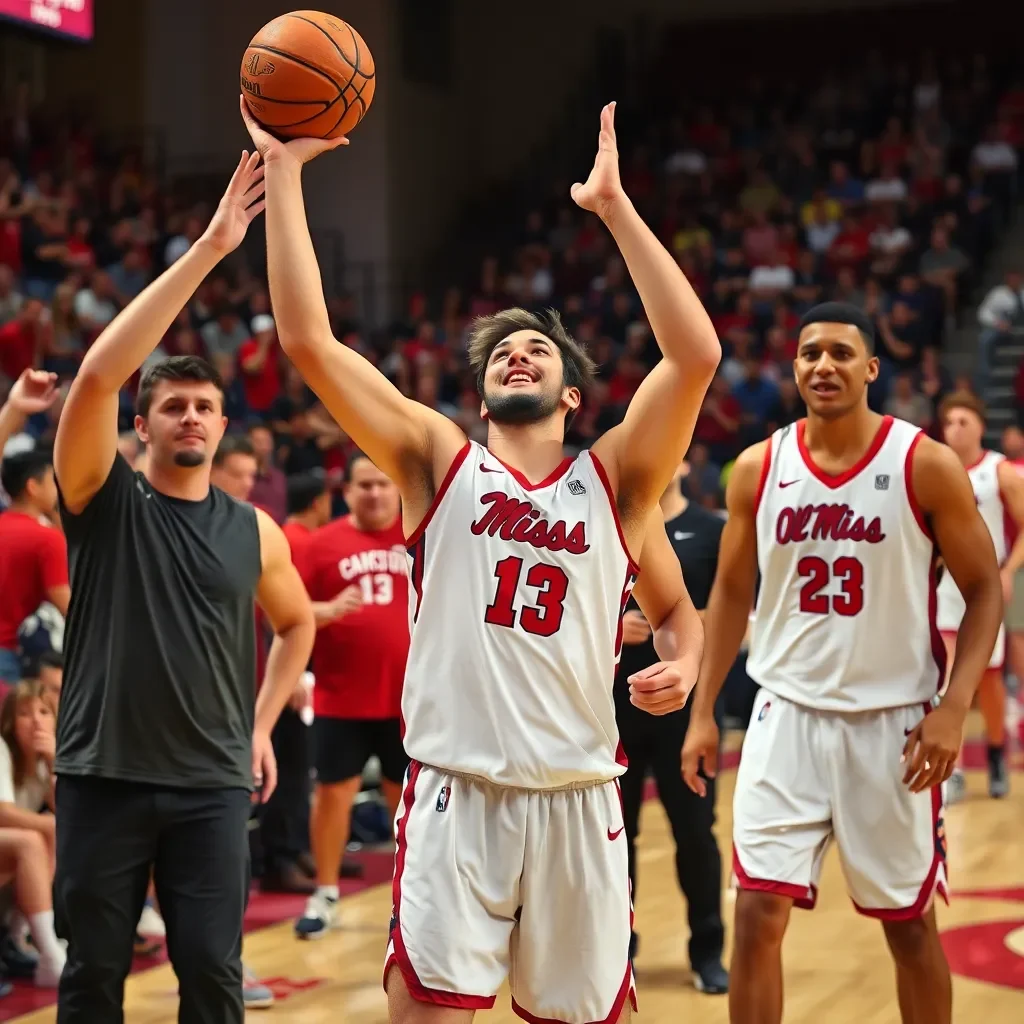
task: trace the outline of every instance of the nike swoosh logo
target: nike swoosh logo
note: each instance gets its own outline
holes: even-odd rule
[[[624,830],[624,826],[614,832],[610,829],[608,829],[607,834],[609,841],[614,841]]]
[[[799,479],[785,482],[780,481],[779,486],[780,489],[783,489],[799,482]]]
[[[909,737],[914,730],[912,729],[914,728],[906,728],[905,727],[904,732],[905,737]]]
[[[479,467],[482,472],[496,473],[500,473],[501,470],[489,467],[483,464]]]

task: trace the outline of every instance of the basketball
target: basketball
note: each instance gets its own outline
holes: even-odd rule
[[[253,116],[262,126],[281,138],[310,137],[332,139],[348,134],[358,125],[372,102],[375,85],[375,69],[372,55],[362,38],[350,25],[335,16],[315,11],[295,11],[272,20],[255,35],[243,55],[240,73],[241,87]]]

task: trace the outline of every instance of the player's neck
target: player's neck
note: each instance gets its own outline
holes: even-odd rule
[[[804,443],[809,453],[823,455],[823,462],[841,461],[848,457],[853,457],[854,461],[870,446],[881,425],[883,417],[864,406],[835,419],[823,419],[811,415],[807,417],[804,435]]]
[[[495,424],[489,421],[488,428],[487,448],[502,462],[523,474],[533,484],[545,480],[564,460],[563,422],[546,422],[522,425]]]
[[[209,466],[202,472],[202,467],[188,468],[175,466],[163,467],[159,465],[150,457],[147,461],[144,475],[154,490],[165,496],[186,501],[203,501],[210,492]]]
[[[683,514],[689,506],[689,499],[683,495],[680,488],[676,486],[667,490],[660,500],[660,504],[665,521],[668,522]]]
[[[964,467],[969,468],[977,464],[983,457],[985,449],[980,445],[964,453],[957,453]]]

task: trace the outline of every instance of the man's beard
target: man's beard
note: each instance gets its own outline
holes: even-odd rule
[[[544,394],[509,391],[502,391],[489,396],[485,395],[484,400],[489,420],[499,424],[516,425],[525,425],[543,420],[554,414],[559,407],[560,393]]]
[[[193,449],[185,449],[174,453],[173,461],[177,466],[185,468],[195,468],[202,465],[206,460],[205,452],[200,451]]]

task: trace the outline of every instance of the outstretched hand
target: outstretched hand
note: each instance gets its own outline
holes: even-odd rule
[[[56,374],[34,369],[25,369],[11,387],[7,399],[7,404],[23,416],[30,416],[47,410],[54,402],[58,393]]]
[[[239,246],[244,238],[249,224],[265,209],[263,170],[258,153],[243,150],[237,167],[204,235],[205,239],[221,257],[231,252]]]
[[[254,145],[264,162],[291,160],[300,166],[308,162],[323,153],[348,144],[348,140],[345,136],[334,139],[300,138],[294,139],[285,142],[277,139],[260,125],[252,115],[244,95],[240,93],[240,106],[241,114]]]
[[[613,204],[624,195],[620,180],[614,118],[615,102],[606,105],[601,111],[598,150],[593,167],[586,183],[575,183],[570,190],[571,197],[579,206],[604,218]]]

